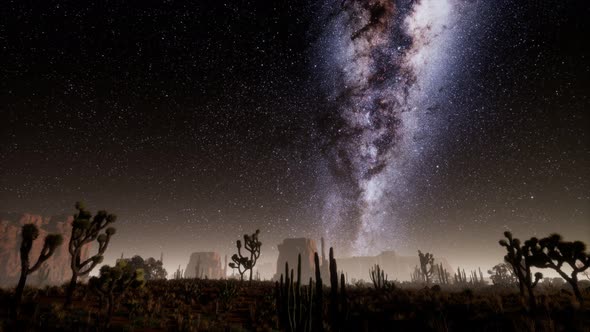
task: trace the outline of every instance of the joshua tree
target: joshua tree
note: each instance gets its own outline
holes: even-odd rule
[[[532,265],[539,268],[549,268],[554,270],[564,279],[570,284],[578,301],[582,304],[583,300],[578,284],[578,274],[587,270],[590,265],[590,257],[586,251],[586,245],[580,241],[571,242],[563,241],[559,234],[554,234],[540,240],[534,237],[524,243],[530,250],[531,255],[529,259]],[[571,269],[569,276],[563,268]]]
[[[419,249],[418,251],[420,263],[420,270],[426,284],[430,284],[434,271],[434,259],[433,254],[429,253],[427,253],[423,254]]]
[[[415,283],[419,283],[423,282],[423,279],[421,271],[419,267],[417,266],[415,266],[414,270],[411,274],[411,282]]]
[[[110,240],[111,236],[115,234],[115,227],[106,227],[117,220],[115,214],[108,214],[105,210],[98,211],[94,218],[81,202],[77,202],[75,207],[78,212],[74,215],[74,219],[72,223],[72,232],[69,244],[69,250],[71,257],[71,261],[72,277],[66,295],[66,306],[71,305],[73,295],[76,285],[78,277],[82,277],[88,275],[94,267],[103,261],[103,255],[106,250]],[[98,252],[94,255],[82,261],[81,255],[83,247],[96,240],[98,243]],[[104,229],[105,233],[101,233]]]
[[[55,252],[56,248],[62,244],[63,240],[62,236],[58,234],[50,234],[45,237],[44,244],[39,257],[34,265],[30,267],[29,255],[33,245],[33,241],[37,239],[39,235],[39,230],[35,224],[30,223],[23,225],[21,234],[22,240],[20,249],[21,269],[21,273],[18,284],[15,291],[14,304],[14,314],[17,315],[26,281],[28,275],[38,270],[46,260],[50,258]]]
[[[538,272],[534,274],[534,282],[531,270],[532,264],[531,256],[532,257],[530,245],[532,243],[527,240],[523,246],[518,238],[513,238],[510,232],[506,231],[503,235],[507,238],[499,241],[500,245],[506,248],[507,253],[504,257],[504,259],[512,268],[519,282],[519,288],[521,296],[524,296],[526,287],[529,297],[529,304],[533,309],[536,305],[533,289],[543,277],[542,273]]]
[[[253,280],[252,279],[252,275],[253,269],[260,255],[260,250],[262,243],[258,240],[259,230],[255,230],[257,231],[252,235],[244,234],[244,249],[250,253],[242,256],[242,242],[239,240],[235,241],[238,251],[239,252],[231,257],[233,262],[229,263],[229,266],[233,269],[237,269],[240,275],[240,280],[243,281],[243,276],[246,271],[250,270],[249,277],[249,281]]]
[[[144,273],[143,269],[134,269],[126,260],[118,260],[115,266],[111,267],[107,265],[102,266],[100,270],[100,276],[90,278],[89,283],[89,287],[93,290],[98,293],[101,298],[101,302],[105,297],[107,306],[106,311],[107,314],[105,324],[108,329],[116,302],[128,288],[138,288],[144,285]]]

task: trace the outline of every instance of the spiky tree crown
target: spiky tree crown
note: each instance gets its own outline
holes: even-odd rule
[[[22,236],[23,240],[31,242],[37,239],[39,235],[39,230],[36,225],[32,224],[24,224],[22,228]]]
[[[74,273],[79,276],[83,276],[87,274],[98,264],[102,261],[102,257],[109,243],[110,239],[117,231],[114,227],[106,227],[117,220],[116,215],[112,214],[108,214],[105,210],[99,210],[93,218],[91,211],[86,210],[85,205],[81,202],[77,202],[75,205],[77,212],[74,216],[74,220],[72,224],[72,235],[70,240],[69,249],[72,256],[72,269]],[[80,252],[83,246],[95,240],[98,242],[99,246],[96,254],[83,261],[79,261]]]
[[[45,240],[45,244],[50,250],[54,250],[63,243],[63,236],[59,234],[51,234],[46,236]]]

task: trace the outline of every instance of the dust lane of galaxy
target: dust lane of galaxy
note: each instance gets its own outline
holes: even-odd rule
[[[453,66],[448,53],[456,46],[461,15],[471,15],[474,10],[462,1],[443,0],[401,1],[371,0],[367,1],[328,1],[324,6],[323,23],[326,27],[317,46],[326,93],[341,122],[338,134],[326,157],[332,171],[332,184],[326,192],[322,219],[329,239],[333,241],[343,240],[352,242],[352,254],[361,255],[371,254],[403,244],[404,228],[408,221],[400,219],[396,212],[395,201],[407,200],[411,193],[410,183],[413,165],[421,159],[421,149],[413,139],[419,134],[433,136],[428,131],[436,130],[435,119],[425,115],[424,111],[433,101],[434,90],[438,89],[437,81]]]

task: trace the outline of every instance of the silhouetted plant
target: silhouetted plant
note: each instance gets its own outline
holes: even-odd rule
[[[113,214],[108,214],[105,210],[98,211],[94,218],[81,202],[77,202],[75,207],[78,212],[74,215],[74,219],[72,223],[72,231],[69,243],[69,250],[71,257],[71,265],[72,275],[66,296],[66,306],[71,305],[74,291],[76,287],[77,279],[87,275],[99,264],[103,261],[103,257],[112,236],[116,231],[114,227],[106,227],[115,222],[117,217]],[[98,241],[98,250],[96,254],[82,261],[81,257],[83,248],[94,241]]]
[[[478,267],[478,271],[472,270],[470,276],[470,283],[475,286],[481,285],[485,285],[485,282],[483,278],[483,274],[480,267],[479,269]]]
[[[62,235],[56,234],[50,234],[45,237],[44,244],[40,254],[35,264],[31,268],[29,255],[33,245],[33,242],[39,237],[39,230],[35,224],[30,223],[23,225],[21,233],[22,239],[20,250],[21,270],[19,281],[15,290],[13,311],[15,315],[18,314],[19,308],[27,278],[28,275],[38,270],[46,260],[50,258],[54,253],[57,247],[61,245],[63,241]]]
[[[542,273],[538,272],[534,274],[534,279],[531,271],[532,263],[531,258],[532,256],[528,240],[523,246],[518,238],[513,238],[510,232],[507,231],[503,233],[507,240],[503,239],[499,241],[500,245],[506,248],[507,253],[504,257],[504,259],[512,268],[519,282],[519,288],[521,296],[525,296],[525,289],[528,294],[530,307],[534,309],[537,306],[533,289],[543,277]]]
[[[291,332],[302,332],[313,331],[313,306],[314,298],[312,277],[309,281],[309,285],[306,290],[301,284],[301,256],[299,253],[297,267],[297,282],[293,281],[293,270],[289,270],[288,262],[285,262],[285,278],[281,273],[280,280],[275,283],[276,306],[279,314],[279,322],[282,329]]]
[[[375,264],[369,271],[370,277],[373,283],[375,290],[379,290],[380,291],[389,289],[393,287],[395,287],[394,286],[393,282],[389,281],[388,277],[380,267],[379,264]]]
[[[277,307],[282,328],[291,331],[295,328],[299,331],[324,331],[323,281],[321,275],[321,268],[319,255],[316,251],[314,254],[315,276],[315,292],[313,289],[313,282],[311,277],[310,279],[306,297],[301,293],[300,278],[300,255],[298,259],[298,282],[293,284],[294,277],[293,270],[289,270],[288,262],[285,265],[285,277],[281,274],[280,281],[275,284],[277,303]],[[329,260],[326,261],[329,265],[331,287],[329,296],[328,321],[332,331],[339,331],[344,325],[348,312],[345,279],[344,273],[340,275],[340,293],[339,290],[336,260],[334,257],[333,248],[330,248]],[[307,304],[304,308],[302,303]]]
[[[175,273],[173,278],[176,280],[184,279],[184,270],[182,270],[180,265],[179,265]]]
[[[146,281],[150,280],[165,279],[167,276],[167,271],[163,268],[163,264],[161,260],[156,260],[155,258],[151,257],[144,260],[141,256],[135,254],[131,259],[125,258],[119,259],[126,261],[129,266],[134,269],[142,269],[144,272],[144,278]]]
[[[460,285],[467,285],[468,283],[467,277],[464,268],[462,271],[458,266],[457,268],[457,272],[454,276],[454,280],[455,284]]]
[[[529,248],[531,256],[529,258],[531,265],[540,268],[549,268],[554,270],[564,279],[570,284],[578,301],[583,302],[583,298],[578,285],[578,274],[586,270],[590,265],[590,257],[586,251],[586,245],[580,241],[569,242],[563,240],[559,234],[554,234],[540,240],[534,237],[524,243]],[[572,271],[569,275],[564,270],[566,267]]]
[[[321,275],[321,270],[319,257],[317,251],[314,254],[315,280],[315,298],[314,305],[312,310],[313,318],[312,330],[315,331],[320,331],[320,332],[324,330],[323,323],[323,281]]]
[[[423,254],[419,249],[418,251],[419,258],[420,264],[420,268],[421,274],[426,284],[430,284],[434,271],[434,259],[433,254],[429,253],[427,253]]]
[[[441,284],[447,284],[451,283],[449,281],[450,273],[443,267],[442,263],[440,263],[434,265],[434,271],[435,269],[434,277],[433,279],[437,282]]]
[[[239,240],[235,241],[238,251],[239,252],[231,257],[233,262],[229,263],[229,266],[233,269],[237,269],[240,275],[240,280],[243,281],[243,276],[246,271],[250,271],[249,276],[249,281],[253,280],[252,279],[253,267],[254,267],[260,255],[260,250],[262,243],[258,240],[259,230],[255,230],[257,231],[251,235],[245,234],[244,237],[244,249],[249,252],[245,255],[242,254],[242,242]]]
[[[414,269],[410,276],[411,277],[410,279],[412,283],[422,283],[424,280],[422,273],[419,267],[416,265],[414,268]]]
[[[330,281],[330,292],[329,313],[329,317],[331,325],[334,330],[338,330],[337,326],[339,322],[337,317],[339,313],[338,310],[338,278],[337,265],[334,256],[333,248],[330,246],[329,253],[329,259]]]
[[[517,281],[513,268],[507,263],[501,263],[496,265],[490,270],[488,270],[492,284],[502,286],[511,286],[516,285]]]
[[[99,277],[92,277],[89,281],[89,287],[93,290],[98,293],[101,299],[106,299],[106,313],[105,327],[108,328],[112,319],[113,311],[117,301],[125,292],[128,288],[138,288],[144,286],[144,273],[143,269],[135,269],[124,260],[119,260],[114,267],[112,267],[105,265],[100,268],[100,273]]]

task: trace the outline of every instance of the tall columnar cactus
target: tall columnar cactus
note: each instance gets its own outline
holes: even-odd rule
[[[142,287],[145,283],[143,269],[135,269],[124,260],[119,260],[113,268],[106,265],[101,267],[99,277],[92,277],[89,281],[89,287],[101,296],[101,302],[106,298],[106,313],[105,328],[109,327],[115,305],[119,298],[129,289]]]
[[[323,323],[323,281],[321,275],[320,260],[317,252],[314,252],[315,279],[315,297],[314,306],[312,311],[313,317],[313,331],[317,331],[321,332],[324,330]]]
[[[478,271],[472,270],[470,273],[470,283],[474,286],[485,285],[485,282],[483,278],[483,273],[481,272],[481,268],[478,268]],[[478,273],[479,271],[479,275]]]
[[[442,263],[438,263],[440,264],[435,264],[434,267],[435,272],[434,276],[438,282],[438,283],[443,284],[449,284],[449,272],[443,267]]]
[[[45,237],[44,244],[39,257],[34,265],[30,267],[29,255],[33,245],[33,242],[39,237],[39,231],[36,225],[31,223],[23,225],[21,233],[22,239],[20,250],[21,266],[21,273],[18,284],[15,291],[14,304],[14,314],[18,313],[18,311],[22,297],[23,292],[28,275],[38,270],[46,260],[50,258],[54,253],[57,247],[62,244],[63,240],[62,236],[58,234],[50,234]]]
[[[339,322],[338,313],[339,315],[338,306],[339,303],[338,298],[338,281],[339,281],[337,269],[337,264],[334,255],[333,249],[334,248],[330,247],[329,252],[329,259],[330,281],[330,292],[329,313],[329,317],[333,330],[338,330],[337,326]]]
[[[281,273],[280,281],[276,282],[275,287],[275,294],[277,302],[277,307],[279,315],[279,322],[282,329],[291,332],[302,332],[313,331],[313,311],[314,303],[313,282],[311,278],[307,287],[301,285],[301,256],[299,253],[297,268],[297,280],[295,283],[292,277],[288,277],[293,275],[293,270],[289,270],[288,262],[285,262],[285,279]]]
[[[71,305],[74,291],[76,287],[77,279],[87,275],[99,264],[103,261],[103,255],[107,248],[111,238],[116,232],[115,228],[108,226],[116,221],[116,216],[113,214],[108,214],[105,210],[98,211],[94,218],[81,202],[77,202],[75,207],[78,212],[74,215],[74,219],[72,223],[72,231],[69,243],[69,252],[71,256],[71,265],[72,275],[66,296],[66,306]],[[83,248],[94,241],[98,241],[98,250],[96,254],[84,260],[81,257]]]
[[[176,280],[179,280],[184,279],[184,270],[180,268],[182,267],[179,265],[175,273],[174,272],[174,277],[172,277]]]
[[[332,247],[330,247],[329,252],[330,283],[331,288],[330,289],[329,316],[329,322],[331,327],[331,331],[340,331],[345,329],[345,323],[348,316],[348,312],[345,281],[344,274],[342,273],[338,277],[337,264],[334,255],[334,251]],[[338,291],[339,287],[338,281],[340,280],[340,292]]]
[[[393,282],[390,282],[387,275],[381,268],[379,264],[375,264],[372,268],[369,269],[369,274],[372,281],[374,285],[375,290],[376,290],[380,291],[389,289],[393,287],[394,286]]]
[[[431,281],[434,273],[434,259],[433,254],[429,253],[427,253],[423,254],[419,249],[418,252],[420,264],[421,273],[423,277],[426,284],[430,284]]]
[[[260,255],[260,250],[262,243],[258,240],[259,230],[257,230],[253,235],[244,234],[244,249],[249,252],[243,256],[241,249],[242,249],[242,242],[239,240],[235,241],[238,251],[239,252],[231,257],[233,262],[229,263],[229,266],[233,269],[237,269],[240,275],[240,280],[243,281],[243,274],[249,270],[249,280],[251,283],[252,277],[253,269]]]
[[[460,285],[466,285],[468,281],[467,280],[466,274],[464,268],[462,271],[458,266],[457,271],[457,272],[454,276],[454,280],[455,284]]]
[[[303,289],[301,285],[301,257],[298,257],[297,282],[294,281],[293,269],[289,270],[288,262],[285,265],[285,274],[280,276],[280,280],[275,285],[276,303],[279,314],[279,319],[282,329],[289,331],[324,331],[324,308],[323,304],[324,298],[319,256],[317,251],[314,255],[315,271],[315,292],[311,277],[307,289]],[[332,247],[330,249],[329,261],[330,271],[330,283],[331,287],[329,296],[328,323],[331,331],[341,331],[346,329],[345,324],[348,314],[347,295],[345,283],[345,277],[342,272],[339,277]]]
[[[507,238],[499,241],[500,245],[506,248],[507,253],[504,257],[504,259],[512,268],[519,281],[519,287],[521,296],[525,296],[525,288],[528,295],[529,301],[529,305],[533,310],[536,306],[536,302],[533,290],[534,288],[543,277],[542,273],[538,272],[534,274],[534,281],[531,269],[533,261],[531,260],[532,256],[530,244],[527,240],[523,246],[518,238],[513,238],[510,232],[506,231],[503,235]]]
[[[540,268],[549,268],[554,270],[564,279],[570,284],[578,301],[583,302],[583,298],[578,285],[578,274],[587,270],[590,265],[590,256],[586,251],[586,245],[580,241],[568,242],[563,240],[561,236],[557,234],[553,234],[548,237],[542,239],[532,238],[524,243],[530,250],[531,255],[529,259],[531,265]],[[564,268],[571,270],[569,275]]]

